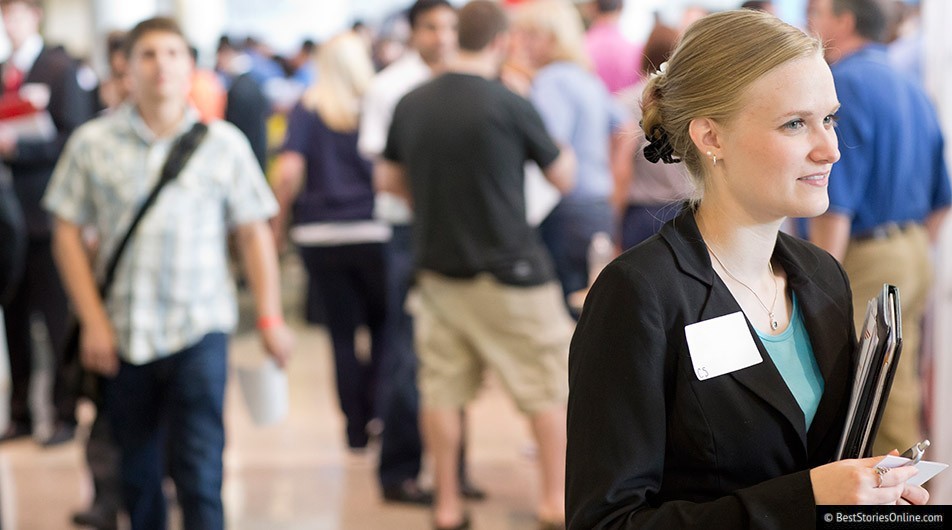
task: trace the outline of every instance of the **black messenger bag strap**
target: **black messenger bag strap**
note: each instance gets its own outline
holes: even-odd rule
[[[131,221],[127,230],[116,246],[106,266],[104,275],[99,288],[100,295],[105,302],[114,279],[117,268],[122,256],[138,225],[155,202],[159,194],[166,184],[174,180],[185,166],[204,138],[208,129],[207,125],[197,121],[190,130],[178,138],[170,151],[161,171],[159,179]]]

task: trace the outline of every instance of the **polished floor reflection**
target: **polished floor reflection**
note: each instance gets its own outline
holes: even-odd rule
[[[282,423],[267,427],[255,427],[246,410],[232,369],[226,400],[227,446],[225,456],[224,498],[228,528],[247,530],[298,529],[430,529],[429,510],[382,503],[375,477],[376,452],[372,450],[357,456],[346,450],[342,418],[337,407],[328,337],[321,328],[308,328],[296,323],[297,337],[295,357],[290,368],[290,413]],[[496,382],[490,380],[469,413],[470,467],[473,481],[487,490],[490,498],[470,506],[475,529],[519,530],[536,528],[533,510],[539,486],[528,427]],[[0,528],[7,530],[71,529],[70,514],[90,502],[91,487],[82,465],[82,443],[76,442],[47,450],[26,439],[0,445]],[[251,363],[262,354],[256,336],[240,332],[232,342],[232,366]],[[86,405],[80,409],[83,427],[87,427],[93,411]]]

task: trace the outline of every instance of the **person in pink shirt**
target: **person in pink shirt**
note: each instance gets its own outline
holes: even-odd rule
[[[641,75],[638,69],[640,62],[641,46],[628,40],[621,32],[618,23],[625,0],[595,0],[596,15],[586,36],[586,49],[597,74],[603,81],[611,93],[616,93],[640,81]]]

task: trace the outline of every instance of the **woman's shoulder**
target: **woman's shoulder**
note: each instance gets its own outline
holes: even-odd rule
[[[778,233],[778,241],[787,248],[791,258],[806,266],[813,264],[821,269],[834,270],[840,268],[839,263],[829,252],[801,238],[782,232]]]
[[[314,111],[308,108],[302,101],[298,101],[287,113],[287,119],[289,127],[293,126],[302,127],[309,127],[321,122],[320,116]]]
[[[590,93],[598,93],[610,96],[600,79],[591,71],[574,62],[566,61],[558,61],[541,68],[536,74],[533,83],[538,84],[549,85],[569,92]]]
[[[623,258],[625,262],[635,265],[651,265],[660,262],[669,263],[673,261],[674,257],[669,245],[665,240],[660,231],[637,245],[626,250],[620,254],[619,258]]]
[[[781,232],[778,236],[778,244],[782,245],[790,262],[800,268],[803,273],[814,280],[822,283],[832,289],[840,289],[849,284],[846,275],[840,263],[830,254],[825,250],[801,238]]]
[[[576,80],[580,78],[584,78],[588,72],[573,62],[565,61],[557,61],[544,66],[537,71],[535,79],[541,81],[568,80]]]
[[[605,268],[602,274],[614,281],[641,285],[652,288],[657,285],[664,283],[681,274],[674,256],[667,242],[659,235],[655,235],[636,246],[623,252]]]

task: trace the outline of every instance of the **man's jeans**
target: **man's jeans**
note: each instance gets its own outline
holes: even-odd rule
[[[418,420],[419,397],[416,381],[416,358],[413,340],[413,321],[403,308],[414,276],[411,226],[394,226],[391,240],[387,245],[387,279],[388,313],[387,322],[390,338],[389,343],[391,347],[381,366],[381,385],[379,389],[384,407],[380,410],[385,426],[382,436],[378,474],[382,489],[397,487],[409,480],[417,480],[421,467],[422,444]]]
[[[167,520],[166,499],[163,493],[162,482],[167,469],[175,483],[185,529],[218,530],[224,527],[221,496],[224,431],[222,415],[227,368],[227,336],[222,333],[211,333],[195,344],[166,358],[143,365],[133,365],[123,362],[116,378],[104,380],[103,390],[106,410],[113,425],[115,437],[121,453],[121,474],[123,497],[134,530],[165,529]]]

